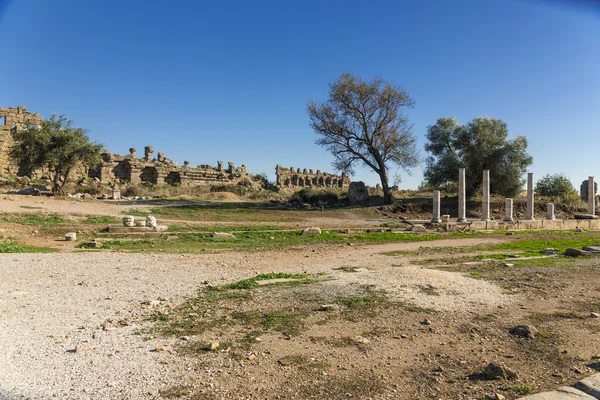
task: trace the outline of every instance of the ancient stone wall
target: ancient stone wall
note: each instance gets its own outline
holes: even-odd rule
[[[277,165],[276,170],[276,185],[281,188],[288,188],[292,189],[300,187],[309,187],[324,188],[341,189],[348,188],[351,182],[350,178],[344,174],[340,175],[335,175],[318,170],[314,173],[312,169],[293,169],[295,167],[285,168],[280,165]]]
[[[98,179],[103,183],[110,183],[116,180],[124,182],[137,183],[150,183],[158,186],[167,185],[195,186],[221,184],[237,184],[245,180],[250,180],[245,165],[236,168],[232,162],[228,162],[228,167],[224,169],[222,161],[218,161],[216,167],[205,165],[200,165],[191,168],[189,162],[185,161],[183,166],[179,166],[159,152],[156,158],[151,157],[154,151],[151,146],[146,146],[144,158],[138,158],[134,147],[130,149],[130,153],[126,156],[114,155],[105,150],[102,154],[102,161],[98,167],[89,173],[89,177]]]
[[[19,167],[9,159],[8,153],[13,143],[11,132],[12,129],[25,129],[27,122],[34,124],[40,124],[43,120],[38,113],[33,113],[27,112],[25,106],[19,106],[15,108],[10,107],[6,108],[0,108],[0,174],[17,174]]]

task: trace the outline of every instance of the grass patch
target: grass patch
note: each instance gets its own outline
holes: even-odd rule
[[[82,222],[89,224],[118,224],[122,221],[120,221],[114,218],[107,216],[97,216],[93,217],[89,217],[87,218]]]
[[[37,247],[33,246],[16,244],[11,242],[2,241],[0,244],[0,253],[45,253],[54,252],[54,250],[49,248],[41,247]]]
[[[275,279],[296,279],[302,281],[294,282],[284,282],[287,284],[293,284],[312,283],[315,281],[307,279],[311,276],[307,274],[272,273],[268,273],[266,274],[260,274],[252,278],[247,279],[239,281],[234,283],[223,285],[220,288],[224,290],[241,289],[250,289],[259,286],[258,281],[268,280]]]
[[[18,216],[2,217],[2,221],[12,223],[16,223],[24,225],[38,225],[42,226],[62,224],[66,221],[62,218],[54,215],[43,216],[37,215],[24,215],[22,216]]]
[[[103,248],[126,251],[141,251],[179,253],[190,253],[214,250],[227,250],[254,251],[306,245],[313,243],[346,243],[369,244],[400,242],[416,242],[436,240],[450,238],[464,237],[466,234],[459,233],[441,234],[435,233],[420,235],[408,233],[401,233],[368,231],[351,234],[347,234],[326,230],[321,235],[313,236],[303,236],[301,230],[291,231],[264,231],[257,229],[253,231],[237,232],[234,239],[220,239],[211,237],[214,229],[204,232],[179,233],[176,240],[169,240],[165,237],[157,237],[134,240],[130,239],[111,240],[103,243]]]
[[[532,385],[526,384],[510,384],[506,385],[503,386],[505,390],[513,392],[518,395],[526,395],[532,393],[535,389],[536,388]]]
[[[369,310],[377,307],[387,302],[388,298],[383,291],[377,291],[367,290],[366,294],[340,298],[336,301],[339,305],[344,307],[349,310]]]

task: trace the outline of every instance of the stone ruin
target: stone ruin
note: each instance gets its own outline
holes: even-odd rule
[[[19,106],[15,108],[10,107],[4,108],[0,108],[0,174],[4,173],[11,174],[17,174],[19,170],[19,166],[14,163],[9,157],[8,153],[13,143],[11,132],[14,129],[25,129],[27,122],[38,126],[43,120],[41,116],[37,113],[28,112],[24,106]]]
[[[130,148],[127,156],[121,156],[105,151],[101,154],[102,161],[96,168],[89,171],[89,177],[96,178],[102,183],[110,183],[116,180],[133,184],[142,183],[148,183],[159,186],[164,185],[179,186],[192,186],[222,184],[237,184],[249,179],[245,165],[236,168],[231,161],[225,169],[222,161],[218,161],[216,167],[205,165],[199,165],[191,168],[189,161],[184,161],[184,166],[178,166],[170,159],[165,157],[163,152],[158,152],[156,158],[153,158],[154,148],[147,145],[144,150],[144,158],[137,158],[137,148]]]
[[[343,173],[340,175],[335,175],[317,170],[315,174],[312,169],[294,169],[294,167],[282,167],[281,165],[277,165],[276,170],[276,185],[280,188],[296,189],[299,187],[314,187],[321,188],[346,189],[350,186],[351,180]]]

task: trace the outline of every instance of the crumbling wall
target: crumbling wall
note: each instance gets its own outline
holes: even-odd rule
[[[344,174],[340,175],[336,175],[318,170],[314,173],[312,169],[294,169],[294,167],[285,168],[280,165],[277,165],[276,170],[276,185],[281,188],[288,188],[292,189],[302,187],[330,188],[335,189],[343,189],[348,188],[351,182],[350,178]]]
[[[179,166],[159,151],[156,158],[152,157],[154,150],[151,146],[145,146],[144,158],[138,158],[136,148],[129,148],[130,153],[126,156],[115,155],[105,151],[101,154],[102,162],[94,169],[90,171],[89,176],[97,179],[104,183],[110,183],[116,181],[135,183],[147,183],[159,186],[164,185],[198,186],[202,185],[225,184],[235,185],[249,178],[244,165],[236,168],[232,162],[228,162],[228,167],[224,168],[222,161],[218,161],[216,167],[205,165],[200,165],[191,168],[189,162],[185,161],[183,166]]]
[[[19,167],[9,159],[9,151],[13,143],[13,141],[11,133],[12,129],[25,129],[27,122],[34,124],[40,124],[43,120],[38,113],[34,113],[28,112],[24,106],[19,106],[15,108],[10,107],[4,108],[0,108],[0,174],[17,174]]]

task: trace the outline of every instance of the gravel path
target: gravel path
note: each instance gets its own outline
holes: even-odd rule
[[[301,251],[292,250],[263,253],[232,253],[213,255],[170,255],[101,253],[0,254],[0,400],[5,396],[10,400],[29,398],[39,400],[54,398],[92,399],[157,399],[158,390],[169,385],[169,372],[177,370],[175,359],[168,349],[177,339],[158,338],[146,341],[134,333],[150,323],[120,326],[120,321],[126,323],[149,313],[152,306],[141,304],[152,301],[177,304],[207,282],[214,285],[241,279],[263,272],[326,272],[336,278],[335,285],[373,284],[417,305],[450,312],[458,312],[477,306],[479,311],[514,301],[516,296],[504,296],[499,288],[485,281],[470,279],[458,274],[427,269],[407,264],[402,258],[380,255],[382,251],[418,249],[423,242],[361,247],[347,246],[311,247]],[[475,245],[483,239],[438,241],[427,246]],[[369,267],[372,271],[351,274],[333,270],[343,265]],[[424,285],[431,285],[439,292],[440,296],[426,296],[419,290]],[[160,345],[167,345],[167,352],[151,351]]]

